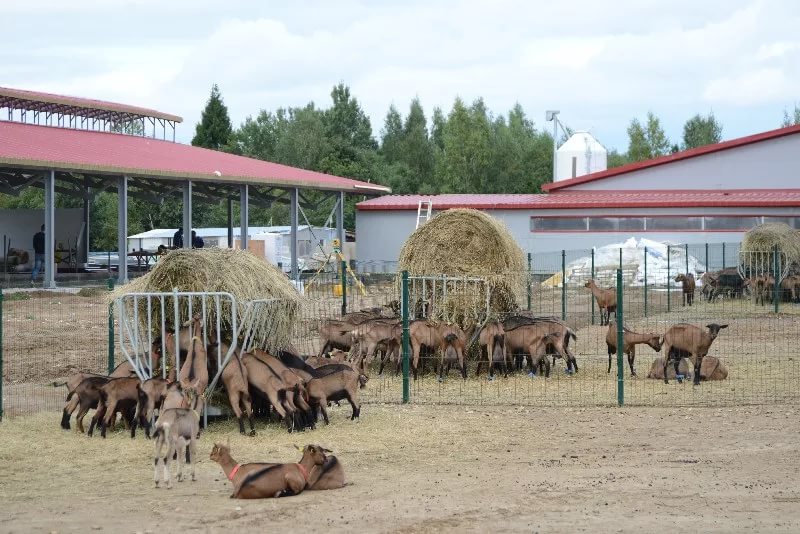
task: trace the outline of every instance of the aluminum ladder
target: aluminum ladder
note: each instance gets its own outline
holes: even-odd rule
[[[416,224],[416,228],[419,228],[419,226],[430,219],[432,210],[432,199],[426,200],[420,200],[418,203],[418,208]]]

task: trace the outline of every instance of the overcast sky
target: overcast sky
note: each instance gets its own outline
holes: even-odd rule
[[[429,118],[434,105],[449,110],[456,95],[469,102],[480,96],[495,114],[503,113],[519,101],[538,127],[552,127],[544,121],[545,109],[560,109],[563,122],[575,129],[590,129],[607,148],[627,149],[626,128],[632,117],[644,117],[650,109],[662,119],[669,138],[678,141],[684,121],[695,113],[713,112],[723,124],[726,139],[779,127],[783,111],[800,102],[800,2],[796,0],[650,0],[429,2],[402,0],[380,2],[205,0],[2,0],[3,28],[0,38],[0,85],[96,98],[154,108],[183,116],[178,132],[179,141],[189,142],[213,83],[218,83],[235,126],[261,109],[303,105],[311,100],[327,108],[331,86],[341,81],[349,85],[371,119],[377,137],[391,102],[405,114],[411,99],[418,95]]]

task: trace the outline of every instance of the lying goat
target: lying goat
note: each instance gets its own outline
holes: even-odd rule
[[[170,465],[172,458],[176,456],[178,464],[177,477],[178,481],[182,481],[182,465],[184,452],[191,466],[192,476],[192,481],[196,480],[195,470],[196,456],[196,437],[199,432],[200,415],[196,410],[181,408],[169,408],[161,413],[155,425],[154,437],[155,441],[154,462],[154,481],[157,489],[159,485],[159,461],[163,461],[163,477],[168,489],[171,488]],[[166,456],[162,457],[160,452],[166,443],[167,451]]]
[[[215,443],[210,454],[210,459],[220,465],[226,476],[233,486],[233,493],[231,497],[237,492],[245,479],[250,475],[266,468],[281,465],[277,463],[253,463],[239,464],[230,456],[230,443],[226,445]],[[314,483],[309,485],[308,490],[324,490],[341,488],[346,484],[343,467],[336,457],[326,455],[324,463],[320,466],[314,466],[309,474],[309,478],[317,479]],[[331,451],[325,449],[321,449],[323,453]],[[320,470],[318,478],[315,470]]]
[[[321,467],[325,464],[326,458],[325,453],[330,451],[317,445],[308,445],[302,450],[303,454],[301,459],[298,463],[290,464],[275,464],[253,471],[244,477],[235,489],[231,497],[242,499],[275,498],[296,495],[313,485],[322,475]]]

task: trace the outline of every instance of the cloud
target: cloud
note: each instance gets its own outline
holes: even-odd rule
[[[704,92],[704,98],[712,102],[746,106],[760,103],[782,101],[796,97],[798,85],[790,81],[782,70],[771,68],[766,68],[752,71],[740,73],[735,76],[716,79],[709,82]]]

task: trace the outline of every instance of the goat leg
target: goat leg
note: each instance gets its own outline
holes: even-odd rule
[[[698,355],[695,362],[694,369],[694,374],[693,385],[699,385],[701,376],[700,375],[700,371],[703,357],[702,355]]]

